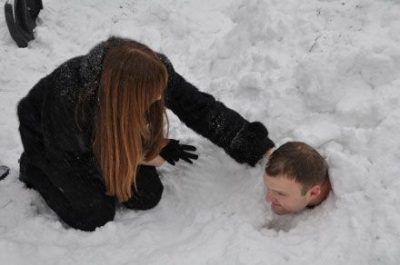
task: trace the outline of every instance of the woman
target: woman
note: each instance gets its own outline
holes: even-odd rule
[[[190,152],[196,150],[193,146],[181,145],[177,140],[165,140],[164,123],[165,106],[172,110],[186,125],[221,147],[238,162],[254,165],[274,144],[269,138],[266,128],[259,122],[249,123],[238,114],[214,99],[211,95],[201,92],[177,73],[164,55],[156,53],[144,45],[132,40],[113,37],[95,46],[87,55],[73,58],[61,65],[52,73],[39,81],[18,105],[18,114],[20,122],[20,132],[24,149],[20,162],[20,179],[41,194],[47,203],[66,224],[78,229],[91,231],[114,218],[116,200],[129,208],[146,210],[156,206],[161,198],[163,187],[155,168],[166,160],[173,165],[181,158],[189,163],[198,156]]]

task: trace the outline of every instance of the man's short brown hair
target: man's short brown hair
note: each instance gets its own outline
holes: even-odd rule
[[[328,166],[324,158],[312,147],[302,142],[287,142],[274,151],[271,155],[265,169],[268,176],[274,177],[279,176],[284,176],[290,179],[292,179],[302,184],[303,188],[302,193],[305,194],[308,190],[308,189],[314,185],[323,183],[329,179],[329,171]]]

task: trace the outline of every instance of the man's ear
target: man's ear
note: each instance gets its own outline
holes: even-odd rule
[[[315,185],[311,187],[308,192],[309,192],[311,198],[315,198],[319,196],[321,193],[321,186],[319,185]]]
[[[268,161],[270,159],[273,152],[274,152],[275,148],[270,148],[266,153],[265,155]]]

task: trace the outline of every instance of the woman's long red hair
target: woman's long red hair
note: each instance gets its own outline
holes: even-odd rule
[[[108,194],[116,196],[119,201],[127,201],[132,195],[132,189],[136,187],[136,172],[141,161],[154,159],[159,153],[164,139],[164,124],[165,110],[163,96],[163,92],[167,84],[168,76],[166,68],[151,49],[135,41],[131,41],[118,46],[110,48],[105,55],[99,90],[99,106],[97,114],[93,148],[103,176]]]

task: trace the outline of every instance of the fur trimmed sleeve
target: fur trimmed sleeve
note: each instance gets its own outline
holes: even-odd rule
[[[249,122],[235,111],[227,107],[221,102],[217,101],[212,95],[199,91],[195,86],[188,82],[180,75],[174,71],[173,67],[168,58],[163,55],[159,55],[161,59],[167,67],[169,76],[168,86],[165,93],[166,106],[174,112],[182,122],[184,122],[187,126],[208,139],[225,150],[227,154],[240,163],[247,163],[252,166],[256,164],[270,148],[274,147],[274,143],[268,138],[268,132],[264,125],[259,122]]]

